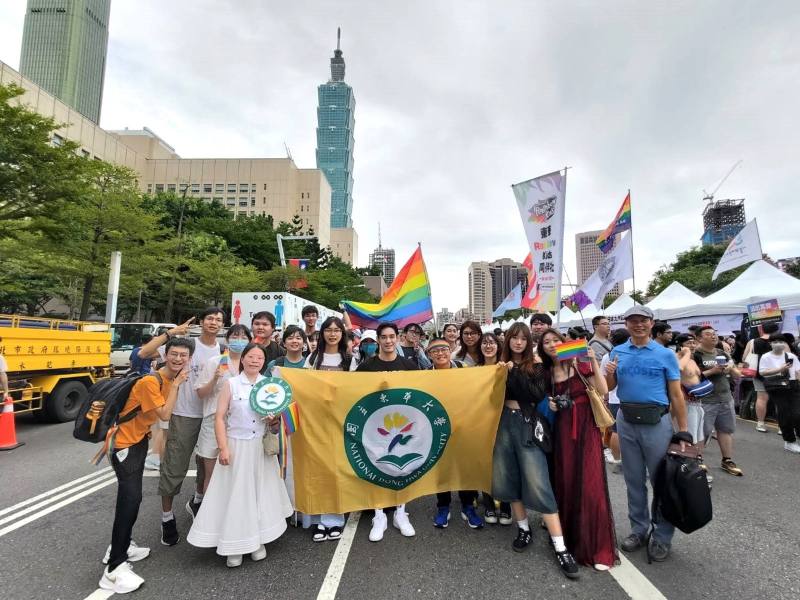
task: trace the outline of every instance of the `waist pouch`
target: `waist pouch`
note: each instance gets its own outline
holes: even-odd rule
[[[661,417],[668,412],[669,408],[668,406],[653,404],[627,403],[621,402],[620,405],[626,422],[634,424],[653,425],[657,424],[661,421]]]

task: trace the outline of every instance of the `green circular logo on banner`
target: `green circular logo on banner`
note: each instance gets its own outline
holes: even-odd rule
[[[444,451],[451,434],[450,419],[444,407],[436,398],[423,391],[404,388],[393,388],[366,395],[352,406],[346,417],[344,425],[344,441],[346,454],[353,470],[362,480],[393,490],[403,489],[422,477],[438,462]]]
[[[250,406],[257,414],[264,415],[273,416],[282,412],[287,408],[291,401],[292,393],[291,387],[283,379],[272,377],[267,377],[254,385],[250,395]]]

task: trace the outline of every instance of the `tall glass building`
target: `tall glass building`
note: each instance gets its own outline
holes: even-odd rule
[[[108,26],[111,0],[28,0],[24,26],[20,64],[20,73],[94,122],[99,123],[101,108],[108,37]]]
[[[351,87],[344,82],[345,70],[345,63],[340,46],[340,30],[337,34],[337,47],[331,60],[331,79],[318,87],[318,103],[317,116],[318,120],[316,157],[317,167],[325,174],[332,189],[331,206],[331,228],[352,228],[352,210],[354,127],[355,98]]]

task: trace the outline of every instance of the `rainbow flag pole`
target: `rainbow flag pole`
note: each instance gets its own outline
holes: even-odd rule
[[[423,323],[434,318],[431,297],[430,283],[421,250],[420,244],[415,252],[402,268],[387,291],[378,303],[368,303],[348,301],[342,301],[343,309],[347,312],[353,325],[366,329],[375,329],[379,323],[386,321],[395,323],[399,328],[411,323]]]

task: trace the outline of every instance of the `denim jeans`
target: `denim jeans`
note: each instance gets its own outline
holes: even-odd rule
[[[617,424],[622,460],[622,468],[627,490],[629,520],[632,532],[644,540],[647,535],[651,522],[646,481],[648,473],[652,484],[658,465],[667,452],[673,433],[671,418],[669,413],[662,416],[659,424],[649,425],[628,423],[624,417],[624,409],[620,409]],[[655,526],[653,536],[655,540],[663,544],[670,544],[675,528],[658,514],[653,519]]]
[[[111,549],[108,567],[109,572],[127,560],[127,553],[132,537],[132,530],[137,518],[142,496],[142,488],[144,465],[148,447],[148,438],[146,437],[139,442],[127,448],[113,451],[111,462],[118,481],[118,487],[114,520],[112,532]]]

